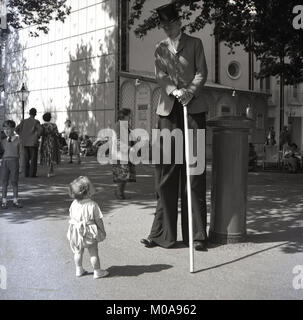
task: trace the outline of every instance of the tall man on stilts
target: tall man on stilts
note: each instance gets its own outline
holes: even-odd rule
[[[184,132],[183,106],[187,105],[188,119],[188,128],[193,131],[193,146],[197,145],[197,130],[206,128],[206,116],[207,106],[201,95],[207,76],[207,68],[202,41],[198,38],[189,36],[181,31],[181,22],[175,5],[172,3],[156,8],[161,25],[168,38],[158,43],[155,52],[155,67],[156,79],[161,89],[161,93],[157,110],[159,116],[158,129],[167,129],[171,131],[175,129],[180,129]],[[156,164],[156,179],[157,207],[152,227],[149,236],[140,240],[148,249],[157,246],[169,248],[175,245],[177,238],[177,229],[179,185],[181,181],[181,218],[183,242],[187,245],[189,240],[188,227],[186,184],[186,171],[185,156],[183,163],[179,164],[174,158],[175,145],[172,140],[171,155],[172,160],[170,164],[163,163],[163,157],[160,164]],[[191,183],[193,231],[194,249],[200,251],[207,251],[207,234],[206,229],[207,219],[206,196],[206,170],[202,173],[190,176]],[[161,153],[167,149],[161,141],[160,146]],[[184,143],[184,133],[180,144]],[[203,160],[205,164],[205,153]]]

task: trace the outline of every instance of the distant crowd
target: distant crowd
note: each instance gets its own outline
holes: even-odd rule
[[[7,208],[7,188],[10,181],[13,189],[13,205],[20,208],[22,206],[18,199],[18,187],[19,173],[22,172],[26,178],[33,178],[37,177],[37,170],[38,158],[40,158],[40,164],[48,168],[47,173],[48,178],[54,176],[55,172],[55,167],[61,163],[61,154],[68,154],[69,158],[69,163],[73,163],[74,157],[79,165],[81,162],[81,153],[85,156],[93,153],[93,144],[88,136],[83,137],[79,137],[77,130],[70,120],[66,120],[64,131],[59,133],[57,126],[52,120],[52,116],[50,112],[43,113],[43,119],[44,123],[42,124],[36,119],[37,111],[34,107],[29,110],[29,117],[21,121],[18,125],[12,120],[6,120],[3,124],[3,130],[1,134],[0,151],[2,183],[2,208]]]

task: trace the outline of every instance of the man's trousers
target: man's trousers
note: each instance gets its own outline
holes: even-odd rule
[[[160,164],[156,164],[156,170],[155,174],[156,182],[157,206],[155,215],[149,238],[162,247],[168,248],[174,245],[177,239],[178,198],[179,190],[181,191],[181,221],[183,242],[188,245],[189,239],[186,182],[186,169],[185,156],[183,153],[183,164],[175,164],[174,154],[176,145],[172,144],[171,150],[172,156],[172,164],[163,164],[163,158]],[[206,168],[203,173],[198,175],[191,175],[192,208],[193,220],[193,239],[197,241],[202,241],[207,239],[206,227],[207,221],[206,194]],[[172,130],[179,128],[184,134],[184,126],[183,107],[180,103],[176,101],[171,113],[167,116],[159,116],[158,129],[167,129]],[[188,128],[193,129],[194,135],[193,143],[196,144],[196,129],[206,129],[206,122],[205,113],[188,114]],[[161,140],[160,150],[167,152],[166,147]],[[183,136],[183,150],[185,150],[184,143],[185,134]],[[205,164],[205,152],[203,155]]]
[[[38,147],[31,147],[25,146],[24,149],[24,176],[27,177],[36,177],[37,173],[37,169],[38,153]]]

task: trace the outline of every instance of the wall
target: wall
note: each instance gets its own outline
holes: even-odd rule
[[[23,81],[30,92],[25,111],[26,117],[31,106],[37,108],[38,112],[37,119],[42,120],[42,114],[46,111],[51,111],[60,131],[64,128],[64,123],[67,118],[71,119],[79,129],[81,133],[95,136],[99,129],[113,124],[115,117],[115,89],[117,15],[116,0],[69,0],[72,11],[64,23],[57,21],[51,21],[49,34],[42,34],[36,38],[30,38],[28,34],[32,26],[11,34],[6,47],[6,79],[5,83],[6,97],[6,118],[12,118],[18,122],[21,118],[21,103],[16,93],[21,87]]]

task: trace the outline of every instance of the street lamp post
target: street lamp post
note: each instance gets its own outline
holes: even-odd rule
[[[24,113],[25,107],[25,103],[28,98],[29,92],[26,88],[24,83],[23,83],[20,91],[19,92],[20,98],[22,102],[22,120],[24,120]]]

